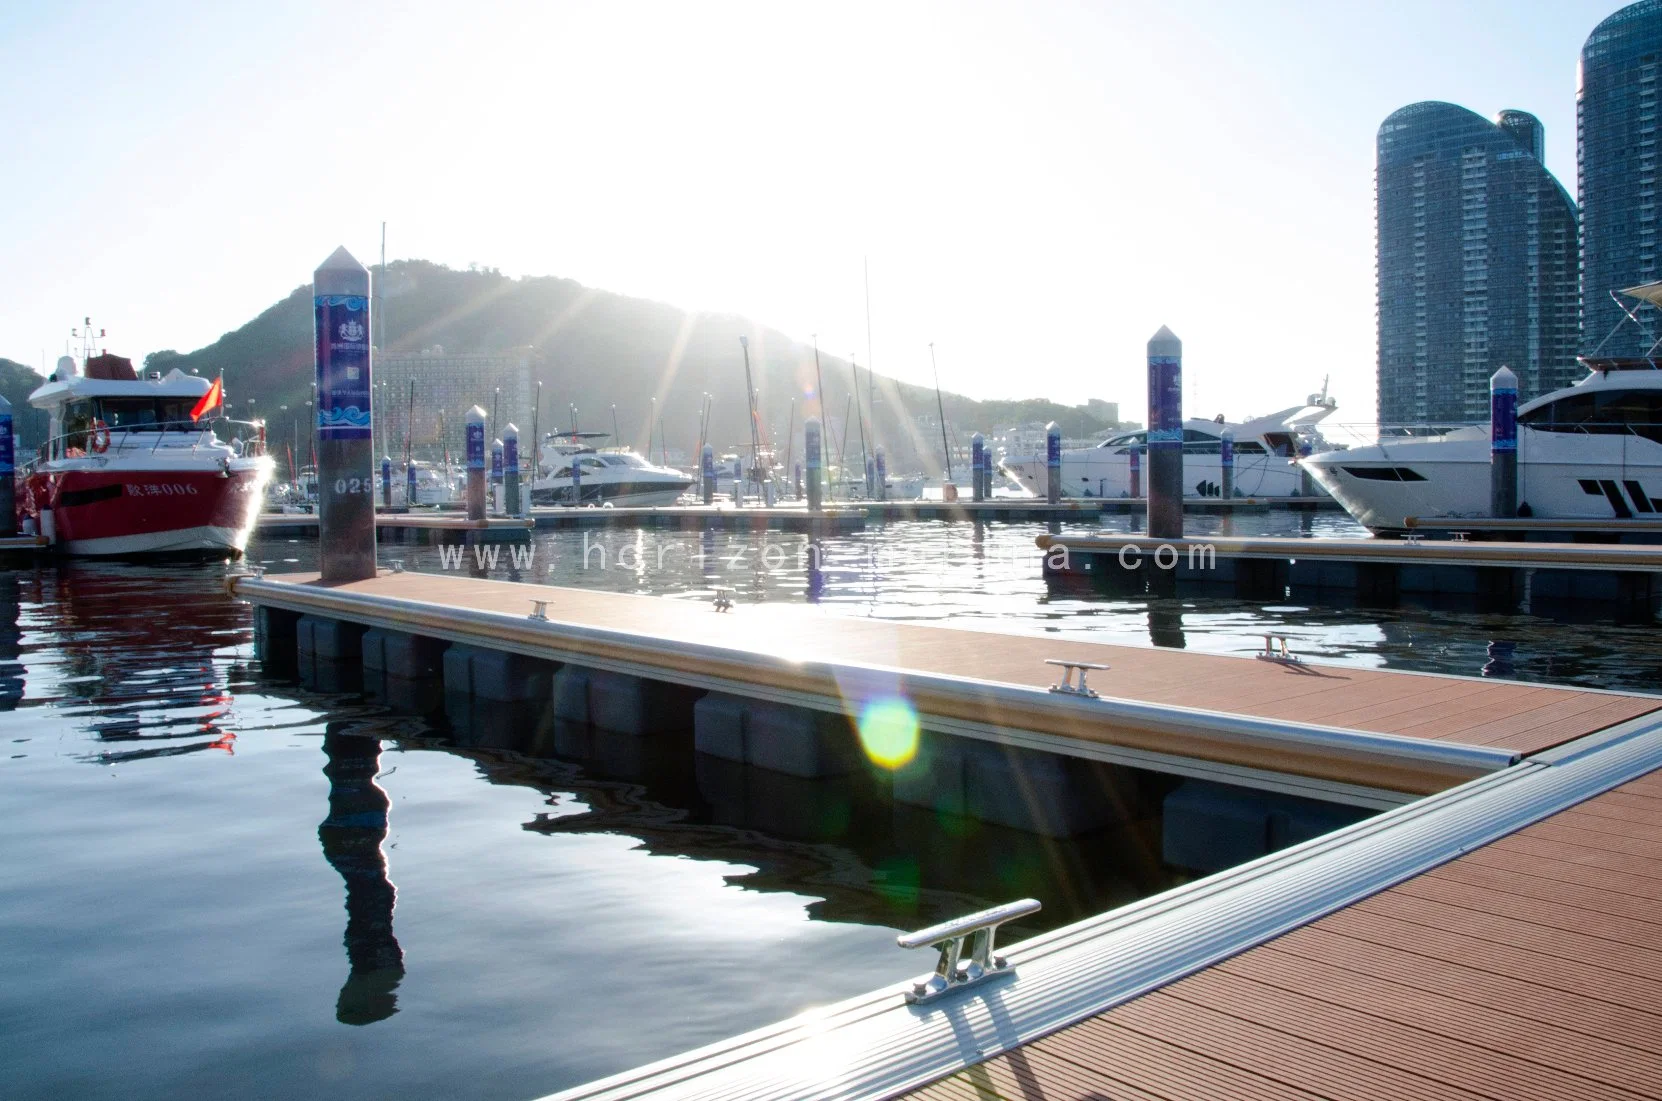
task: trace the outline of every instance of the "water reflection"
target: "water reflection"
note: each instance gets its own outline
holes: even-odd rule
[[[21,601],[18,575],[10,573],[0,573],[0,711],[12,711],[23,696],[25,684],[24,667],[20,661],[22,632],[20,624]]]
[[[331,721],[321,743],[326,760],[323,770],[329,781],[328,814],[317,830],[324,856],[345,882],[347,919],[344,941],[351,972],[337,997],[336,1019],[345,1024],[366,1025],[388,1018],[398,1011],[396,991],[404,975],[403,952],[392,930],[396,893],[382,846],[387,836],[390,800],[377,782],[381,745],[379,738],[353,732],[354,724]]]

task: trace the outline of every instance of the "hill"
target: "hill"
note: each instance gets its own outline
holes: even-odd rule
[[[45,412],[31,408],[27,402],[28,395],[44,381],[40,374],[25,365],[8,359],[0,358],[0,394],[12,405],[17,461],[21,466],[45,440],[49,419]]]
[[[607,428],[613,403],[627,442],[642,447],[654,395],[672,446],[693,450],[704,392],[713,395],[710,439],[721,450],[749,441],[740,335],[748,336],[762,423],[776,436],[788,424],[790,399],[798,397],[797,438],[803,417],[816,412],[813,348],[740,316],[687,312],[672,305],[601,291],[556,277],[509,278],[494,270],[456,270],[427,261],[396,261],[376,277],[382,317],[376,324],[388,352],[413,353],[437,345],[452,354],[492,353],[529,347],[534,377],[545,384],[544,428],[574,402],[584,414],[584,428]],[[296,406],[308,397],[313,374],[311,287],[305,284],[243,326],[194,352],[161,351],[145,358],[148,369],[178,367],[208,376],[224,372],[228,396],[240,413],[250,397],[269,416],[282,404]],[[917,416],[934,417],[935,392],[876,376],[875,425],[867,425],[868,435],[888,448],[892,470],[939,469],[939,428],[918,425]],[[1041,400],[980,402],[950,393],[945,396],[947,419],[962,434],[1012,423],[1057,420],[1068,436],[1086,436],[1111,426],[1084,411]],[[821,354],[829,418],[838,436],[852,385],[848,361]],[[849,448],[858,453],[858,429],[850,431]],[[867,373],[861,369],[861,397],[866,400]]]

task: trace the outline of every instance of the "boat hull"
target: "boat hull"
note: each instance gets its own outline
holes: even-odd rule
[[[662,507],[676,504],[681,495],[694,485],[692,479],[666,481],[642,482],[583,482],[580,503],[584,505],[610,505],[614,507]],[[532,489],[531,503],[536,506],[573,504],[573,491],[569,479],[556,479]]]
[[[36,519],[54,551],[75,556],[108,557],[164,555],[195,556],[241,555],[246,546],[264,497],[269,465],[247,465],[231,470],[145,471],[123,470],[69,470],[34,473],[29,480],[26,507]]]
[[[1062,461],[1062,496],[1073,498],[1123,498],[1132,496],[1129,456],[1101,449],[1063,452]],[[1234,466],[1234,488],[1237,496],[1256,498],[1293,498],[1301,496],[1303,487],[1299,468],[1284,456],[1237,454]],[[1215,454],[1185,454],[1183,465],[1183,493],[1185,497],[1216,497],[1221,495],[1222,469],[1221,458]],[[1001,471],[1027,491],[1043,498],[1048,493],[1048,474],[1044,455],[1005,460],[1000,465]],[[1148,486],[1147,458],[1145,454],[1137,496],[1146,495]]]
[[[1489,518],[1491,483],[1488,429],[1475,427],[1445,437],[1396,441],[1310,457],[1304,460],[1312,474],[1353,517],[1377,534],[1407,531],[1409,518]],[[1662,515],[1662,444],[1638,435],[1600,435],[1537,431],[1520,427],[1517,499],[1525,515],[1540,519],[1608,521]]]

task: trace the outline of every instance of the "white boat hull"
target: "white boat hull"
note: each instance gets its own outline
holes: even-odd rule
[[[1063,451],[1062,459],[1062,496],[1076,498],[1122,498],[1147,495],[1147,460],[1144,454],[1137,494],[1132,493],[1129,457],[1099,448]],[[1302,480],[1299,468],[1286,457],[1260,454],[1235,455],[1234,484],[1236,496],[1256,498],[1290,498],[1302,496]],[[1216,454],[1184,454],[1183,492],[1185,497],[1215,497],[1221,495],[1222,459]],[[1048,494],[1048,472],[1043,454],[1023,459],[1004,459],[1001,469],[1024,489],[1040,497]]]
[[[1363,525],[1379,533],[1406,531],[1408,518],[1481,518],[1490,516],[1491,471],[1488,429],[1476,426],[1444,437],[1409,439],[1307,458],[1312,475]],[[1537,431],[1520,427],[1517,499],[1522,513],[1538,519],[1607,520],[1662,515],[1662,444],[1636,434],[1593,434]]]

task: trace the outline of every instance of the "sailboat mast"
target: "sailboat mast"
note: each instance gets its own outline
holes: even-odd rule
[[[785,473],[784,477],[788,480],[792,477],[794,454],[794,433],[796,400],[793,396],[790,405],[790,411],[787,434],[787,454],[784,466]]]
[[[937,397],[937,404],[944,450],[946,459],[946,473],[948,482],[952,480],[952,471],[951,448],[947,435],[947,429],[942,398],[939,381],[933,342],[929,344],[932,369]]]
[[[851,369],[853,377],[853,401],[860,432],[862,463],[862,478],[869,462],[865,429],[865,422],[859,401],[858,388],[858,369],[853,352],[850,356]]]
[[[409,380],[409,393],[408,397],[405,439],[405,462],[407,467],[412,459],[413,437],[413,411],[415,399],[415,381],[413,377]]]
[[[744,361],[748,400],[752,454],[752,473],[756,476],[755,480],[760,484],[760,443],[756,405],[756,395],[752,381],[752,375],[748,351],[748,338],[741,335],[740,340]]]

